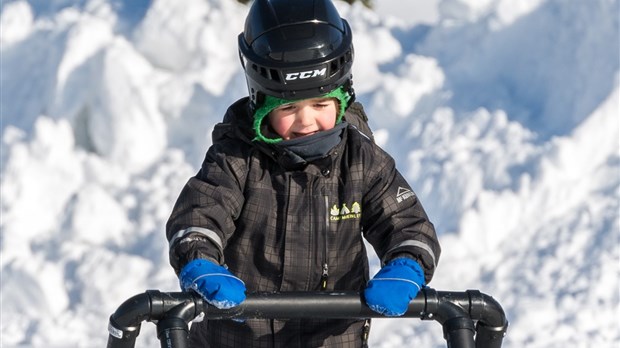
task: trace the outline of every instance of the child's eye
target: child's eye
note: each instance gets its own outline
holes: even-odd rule
[[[294,109],[295,107],[295,105],[291,104],[287,105],[284,105],[277,108],[277,110],[282,111],[290,111]]]
[[[329,106],[329,103],[317,103],[313,105],[317,108],[325,108]]]

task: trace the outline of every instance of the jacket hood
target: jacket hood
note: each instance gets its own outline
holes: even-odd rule
[[[264,153],[278,163],[288,169],[293,169],[295,163],[297,163],[290,155],[276,146],[259,141],[254,141],[255,135],[248,96],[238,100],[227,109],[222,122],[216,124],[212,133],[212,137],[213,145],[222,142],[228,139],[240,144],[245,144],[255,148]]]
[[[252,126],[252,122],[249,103],[249,97],[244,97],[246,98],[239,99],[228,108],[224,116],[223,121],[215,125],[212,135],[213,143],[217,143],[227,138],[238,139],[246,143],[251,144],[254,137]]]

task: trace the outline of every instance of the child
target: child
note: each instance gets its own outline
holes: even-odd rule
[[[441,251],[433,228],[414,192],[395,167],[394,160],[350,122],[365,116],[359,104],[354,102],[351,75],[353,52],[350,27],[339,15],[331,0],[255,0],[249,11],[244,31],[239,37],[240,56],[246,75],[250,96],[234,103],[213,132],[213,142],[197,175],[190,179],[180,194],[167,225],[171,264],[178,273],[183,290],[195,290],[209,303],[219,308],[231,308],[245,300],[245,292],[326,291],[360,291],[370,309],[389,316],[403,315],[409,302],[432,277]],[[190,339],[192,347],[363,347],[368,334],[368,320],[253,320],[241,322],[226,320],[205,321],[192,325]],[[372,245],[385,266],[369,281],[368,262],[363,237]]]

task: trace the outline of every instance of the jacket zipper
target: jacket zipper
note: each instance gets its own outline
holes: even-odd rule
[[[324,196],[325,206],[325,217],[324,240],[324,248],[323,261],[321,281],[321,290],[326,290],[327,286],[327,283],[329,275],[329,269],[327,261],[328,259],[328,243],[329,221],[329,200],[327,195]]]

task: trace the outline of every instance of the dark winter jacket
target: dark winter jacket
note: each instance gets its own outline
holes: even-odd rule
[[[411,256],[424,267],[427,284],[431,279],[441,252],[434,229],[412,189],[396,169],[393,158],[353,126],[348,126],[342,134],[342,141],[331,150],[328,156],[310,163],[298,163],[281,147],[254,141],[246,97],[230,107],[223,122],[217,125],[213,132],[213,142],[197,175],[190,179],[180,194],[167,225],[167,236],[170,243],[170,262],[177,272],[188,262],[197,258],[208,258],[227,265],[230,271],[245,282],[248,292],[343,290],[362,291],[369,278],[367,254],[362,236],[370,243],[383,262],[391,260],[396,254]],[[340,320],[248,320],[244,323],[229,321],[206,321],[192,327],[192,346],[233,347],[316,347],[321,346],[360,347],[363,322]],[[356,116],[351,113],[362,109],[357,104],[348,110],[345,120]]]

